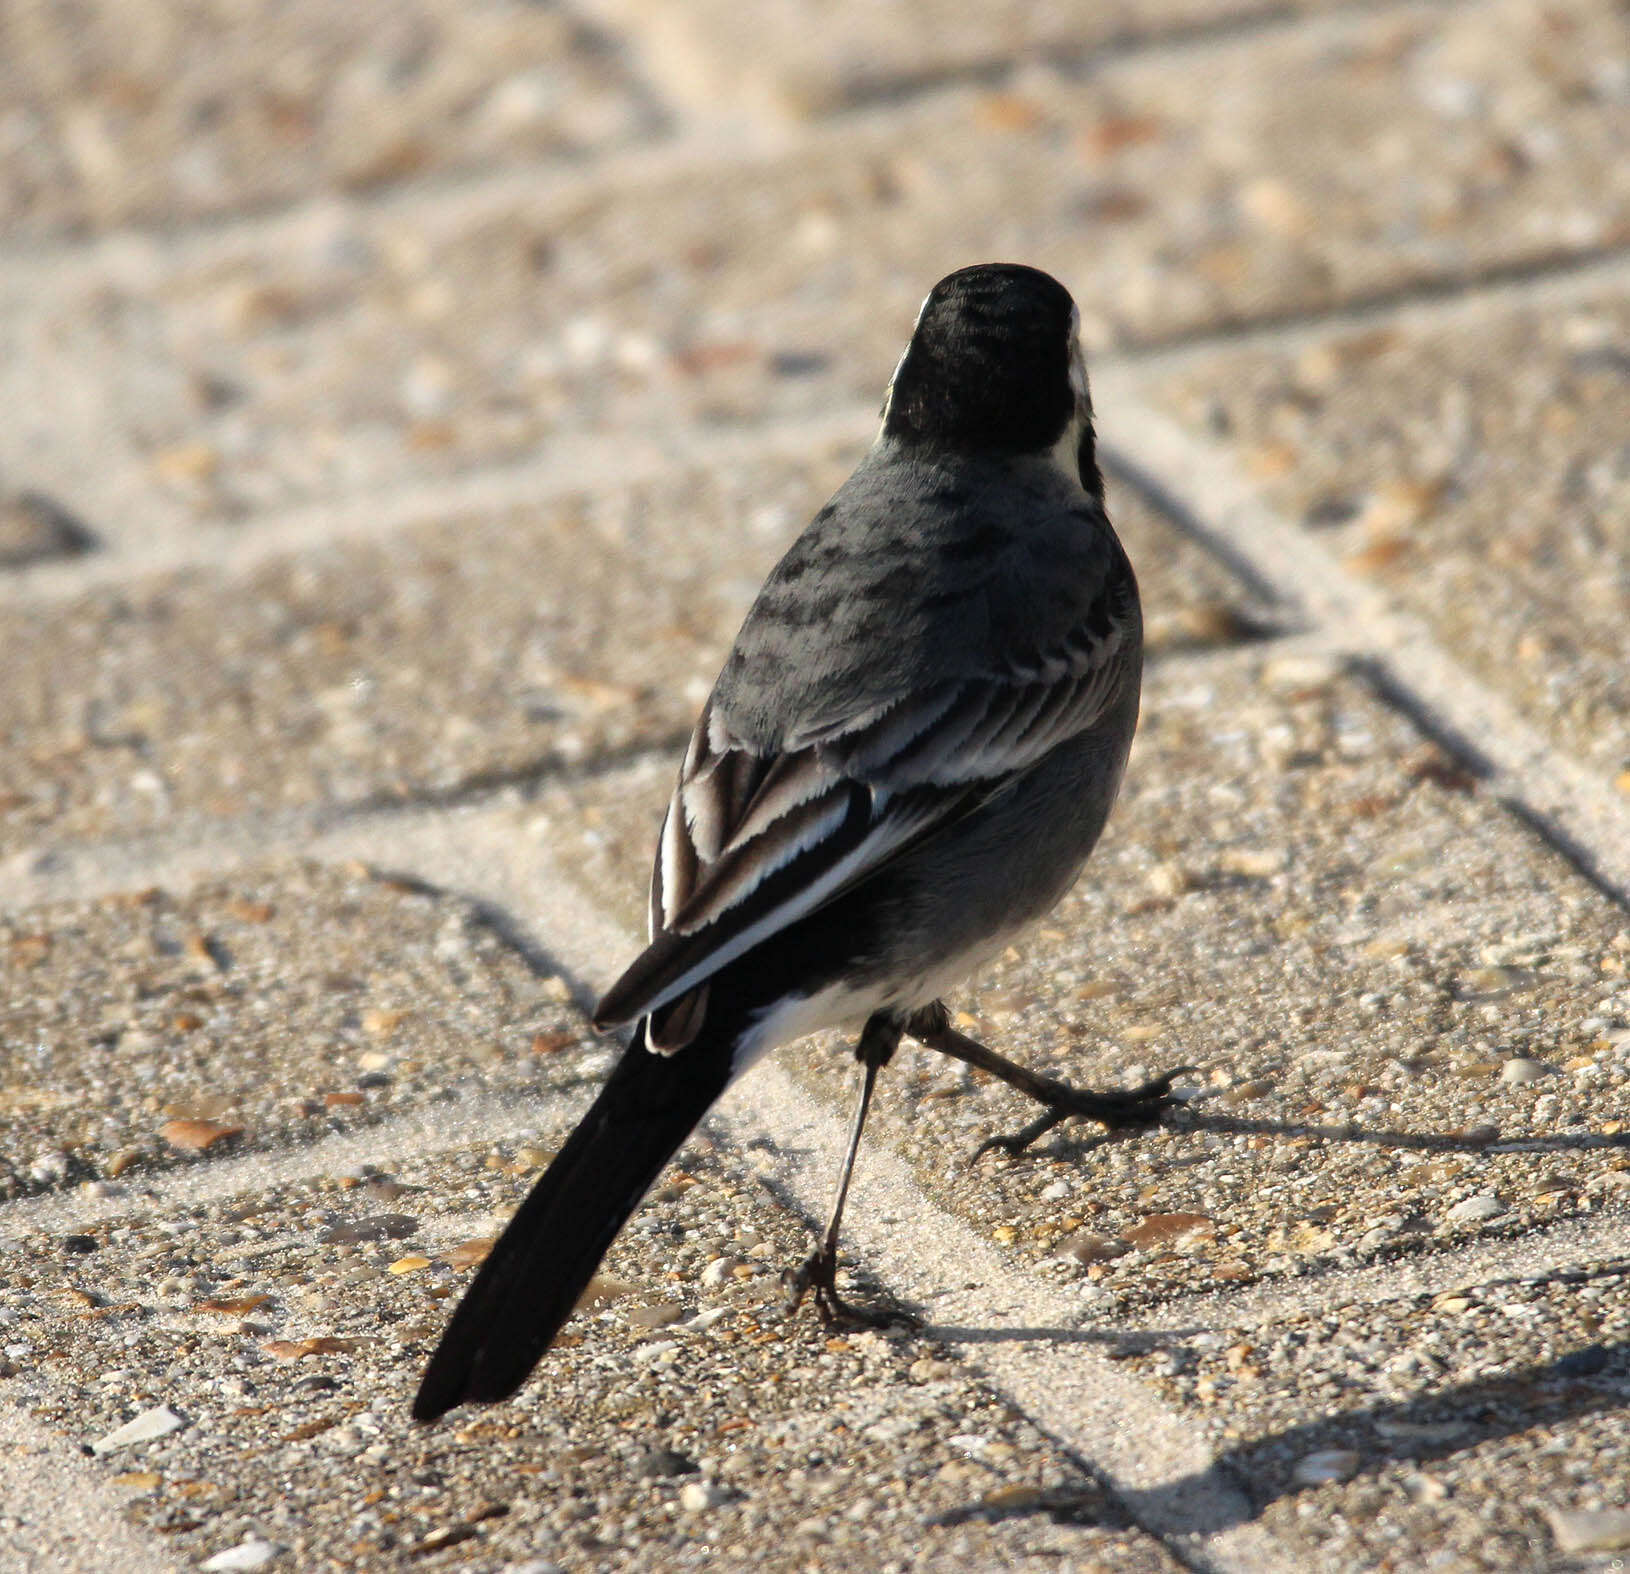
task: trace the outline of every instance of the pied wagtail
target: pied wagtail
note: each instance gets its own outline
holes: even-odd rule
[[[556,1336],[615,1237],[656,1177],[731,1081],[771,1048],[827,1027],[862,1024],[856,1052],[865,1074],[832,1216],[820,1246],[790,1279],[794,1301],[811,1291],[826,1321],[868,1317],[837,1297],[838,1223],[875,1078],[904,1035],[1000,1077],[1045,1106],[1030,1127],[986,1144],[1016,1153],[1063,1119],[1082,1114],[1115,1126],[1150,1120],[1166,1104],[1177,1069],[1125,1093],[1088,1094],[1013,1064],[952,1028],[941,995],[1059,901],[1098,839],[1119,787],[1139,713],[1142,617],[1134,572],[1105,515],[1075,304],[1057,280],[1024,265],[965,267],[934,286],[888,387],[877,442],[769,575],[698,718],[660,836],[650,890],[650,943],[598,1004],[597,1027],[634,1023],[632,1038],[592,1105],[501,1236],[458,1307],[424,1375],[412,1413],[426,1421],[465,1401],[496,1401],[514,1394]]]

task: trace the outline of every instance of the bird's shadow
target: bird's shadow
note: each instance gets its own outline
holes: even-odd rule
[[[1313,1139],[1334,1143],[1359,1143],[1402,1150],[1433,1153],[1550,1152],[1630,1148],[1630,1131],[1615,1133],[1583,1131],[1505,1141],[1479,1134],[1416,1132],[1367,1127],[1356,1121],[1319,1123],[1206,1114],[1185,1104],[1163,1112],[1159,1124],[1164,1130],[1236,1136],[1255,1135],[1292,1139]],[[1034,1158],[1057,1159],[1081,1155],[1115,1142],[1135,1140],[1141,1132],[1136,1127],[1125,1131],[1061,1136],[1025,1151],[1017,1162]]]
[[[1136,1331],[1132,1333],[1117,1329],[1056,1325],[1000,1327],[978,1327],[928,1322],[919,1330],[923,1338],[957,1345],[991,1345],[1005,1343],[1068,1345],[1100,1345],[1110,1347],[1118,1356],[1149,1351],[1180,1343],[1205,1329],[1201,1327]]]

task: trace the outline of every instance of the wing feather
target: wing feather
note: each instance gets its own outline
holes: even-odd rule
[[[970,810],[1100,718],[1137,650],[1135,621],[1105,616],[1101,604],[1056,647],[1016,670],[980,674],[940,685],[889,707],[864,709],[847,726],[828,724],[816,740],[766,756],[735,735],[711,701],[700,718],[666,819],[653,878],[653,942],[599,1004],[595,1021],[608,1026],[666,1007],[766,938],[873,874],[908,846]]]

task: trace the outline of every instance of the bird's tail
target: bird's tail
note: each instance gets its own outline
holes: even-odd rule
[[[504,1400],[520,1387],[567,1319],[609,1247],[659,1173],[730,1081],[731,1042],[714,1043],[709,1032],[671,1058],[647,1050],[643,1022],[599,1095],[497,1241],[456,1310],[423,1376],[412,1410],[415,1419],[429,1422],[461,1402]]]

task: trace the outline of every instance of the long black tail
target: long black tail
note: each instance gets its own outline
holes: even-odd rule
[[[411,1412],[418,1421],[430,1421],[464,1401],[501,1401],[520,1387],[565,1322],[611,1244],[652,1183],[728,1083],[732,1042],[714,1041],[708,1033],[669,1059],[646,1050],[643,1023],[597,1098],[500,1237],[460,1303],[424,1374]]]

